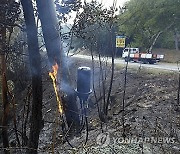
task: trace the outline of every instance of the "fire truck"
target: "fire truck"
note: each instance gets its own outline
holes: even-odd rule
[[[145,52],[145,53],[139,51],[139,48],[126,48],[123,50],[122,57],[126,62],[131,61],[137,62],[141,62],[147,64],[147,63],[152,64],[156,63],[157,62],[158,62],[164,58],[164,55],[150,53],[146,52],[148,53]]]

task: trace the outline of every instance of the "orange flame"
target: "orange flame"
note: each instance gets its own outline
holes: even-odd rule
[[[56,96],[56,98],[58,105],[58,110],[62,115],[63,111],[63,107],[62,107],[60,98],[59,93],[59,89],[57,85],[57,77],[58,69],[58,65],[56,62],[56,64],[52,66],[53,72],[49,72],[49,76],[50,76],[53,82],[53,85]]]

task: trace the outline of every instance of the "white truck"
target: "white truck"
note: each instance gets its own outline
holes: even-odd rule
[[[124,58],[126,62],[129,61],[139,62],[153,64],[160,61],[160,60],[164,58],[164,55],[155,54],[151,53],[141,53],[139,52],[139,48],[126,48],[123,50],[122,57],[123,58]]]

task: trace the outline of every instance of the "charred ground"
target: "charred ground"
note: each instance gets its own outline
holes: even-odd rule
[[[52,84],[47,72],[47,75],[45,72],[43,79],[44,95],[43,104],[43,118],[44,120],[39,143],[39,153],[95,153],[99,154],[104,153],[113,153],[138,154],[143,152],[148,154],[155,153],[161,154],[162,153],[180,153],[180,147],[179,141],[180,135],[180,112],[177,105],[178,77],[178,72],[172,72],[152,70],[145,70],[140,68],[128,69],[127,78],[127,82],[125,100],[125,109],[124,113],[125,123],[125,133],[126,137],[130,137],[134,136],[139,137],[175,137],[175,143],[171,144],[151,144],[147,143],[143,144],[142,143],[136,144],[121,144],[117,142],[114,144],[115,139],[122,138],[123,127],[122,126],[122,101],[124,89],[124,84],[125,70],[124,66],[116,65],[111,96],[111,101],[108,110],[109,113],[106,122],[100,122],[98,115],[97,106],[93,92],[88,100],[89,106],[88,112],[89,128],[89,139],[86,146],[83,146],[85,138],[85,130],[80,134],[73,135],[67,138],[74,147],[75,148],[70,147],[63,138],[61,127],[61,123],[58,119],[57,105]],[[91,61],[81,59],[73,58],[71,60],[70,70],[74,88],[76,88],[76,71],[79,66],[88,66],[92,68]],[[97,136],[102,133],[101,124],[104,132],[108,132],[110,136],[110,142],[107,147],[102,147],[97,144]],[[96,91],[99,96],[99,79],[100,71],[98,62],[95,62],[95,70],[94,72],[95,78]],[[22,107],[19,106],[17,114],[18,127],[20,127],[22,119],[19,119],[22,115],[24,111]],[[107,70],[107,76],[106,87],[108,87],[110,79],[110,73],[111,67],[108,65],[103,68]],[[28,89],[21,94],[21,96],[28,93]],[[24,152],[21,150],[16,150],[15,153],[19,153]],[[12,144],[15,138],[11,137],[10,136]],[[102,102],[101,98],[99,98],[99,104]],[[19,97],[20,100],[23,97]],[[9,132],[11,134],[13,130]]]
[[[85,138],[85,132],[68,139],[75,148],[73,149],[66,143],[62,142],[62,135],[59,124],[49,123],[51,121],[55,122],[56,108],[56,103],[53,95],[53,90],[49,82],[43,87],[46,87],[44,94],[45,98],[44,100],[45,104],[44,112],[49,111],[44,118],[45,122],[44,128],[43,128],[40,141],[40,151],[46,153],[48,150],[51,154],[53,141],[52,139],[53,129],[56,128],[55,153],[61,152],[67,153],[71,152],[80,153],[126,153],[131,154],[143,152],[146,153],[179,153],[180,147],[179,143],[180,119],[180,113],[177,109],[177,106],[178,73],[152,70],[144,70],[140,68],[128,69],[127,78],[127,83],[125,99],[125,131],[126,137],[136,136],[137,137],[175,137],[176,143],[172,144],[129,144],[113,145],[113,138],[122,137],[123,128],[122,125],[122,100],[124,89],[124,81],[125,71],[123,66],[116,66],[110,105],[108,117],[106,123],[102,123],[104,132],[108,132],[110,134],[111,140],[110,144],[105,148],[99,147],[96,141],[97,136],[101,133],[101,123],[98,116],[96,101],[92,93],[88,101],[89,105],[89,110],[88,114],[89,120],[89,139],[87,145],[84,147],[82,146]],[[74,85],[76,88],[76,71],[79,66],[87,66],[92,67],[91,62],[80,59],[72,59],[72,64],[70,68]],[[96,91],[98,94],[98,86],[99,66],[98,62],[95,62],[95,79]],[[107,73],[107,87],[109,84],[109,73]],[[107,66],[107,72],[111,69],[110,66]],[[98,103],[100,103],[101,99],[100,97]]]

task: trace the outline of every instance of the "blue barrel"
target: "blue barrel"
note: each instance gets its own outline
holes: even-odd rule
[[[91,68],[89,67],[79,67],[77,71],[77,92],[81,94],[87,94],[91,92]]]

